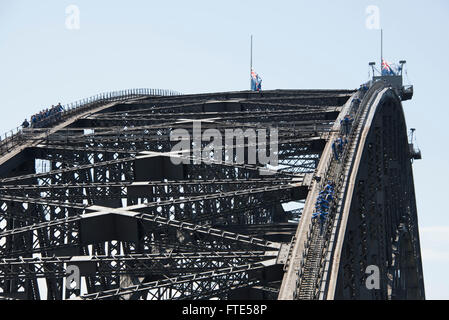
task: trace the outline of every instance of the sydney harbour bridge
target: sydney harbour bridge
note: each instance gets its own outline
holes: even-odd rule
[[[335,299],[425,299],[412,168],[413,152],[409,144],[402,103],[407,98],[384,81],[376,81],[357,90],[277,90],[256,92],[248,91],[184,95],[164,90],[137,89],[103,94],[66,107],[61,116],[40,128],[27,128],[2,137],[0,144],[0,299],[27,300],[96,299],[155,300],[230,299],[328,300]],[[178,128],[192,133],[195,123],[201,123],[201,133],[213,128],[222,132],[239,129],[277,129],[277,167],[238,161],[234,152],[219,161],[204,158],[193,151],[210,142],[191,143],[192,152],[173,152],[172,132]],[[330,180],[334,185],[334,193],[325,222],[313,218],[317,197]],[[342,133],[342,121],[347,114],[354,119],[345,146],[337,161],[331,145]],[[378,269],[378,288],[367,287],[370,265]],[[268,151],[267,144],[243,139],[245,153],[252,148]],[[173,156],[187,161],[175,165]]]

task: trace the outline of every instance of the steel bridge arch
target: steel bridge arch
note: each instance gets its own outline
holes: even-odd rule
[[[305,297],[314,299],[347,298],[424,298],[424,292],[406,293],[415,285],[422,286],[419,244],[410,161],[403,152],[399,153],[407,171],[411,219],[394,230],[394,252],[398,252],[390,265],[393,277],[389,287],[376,296],[363,292],[349,293],[337,267],[346,264],[347,258],[332,263],[349,241],[335,232],[340,220],[338,210],[350,208],[335,203],[335,224],[328,224],[330,238],[318,241],[312,237],[311,209],[318,190],[326,178],[335,179],[341,187],[341,199],[344,199],[358,142],[368,116],[376,114],[380,97],[395,104],[394,110],[403,110],[393,92],[380,83],[375,83],[367,93],[354,90],[279,90],[260,92],[232,92],[164,97],[147,90],[108,100],[101,96],[74,110],[60,122],[49,128],[27,131],[2,142],[0,163],[0,299],[60,299],[74,297],[81,299],[291,299]],[[268,168],[238,163],[212,162],[195,165],[172,166],[167,158],[173,144],[168,138],[171,129],[180,128],[192,131],[192,123],[200,119],[205,124],[203,129],[216,128],[222,132],[230,128],[279,128],[279,156],[282,168],[269,177],[260,174]],[[340,165],[332,161],[331,143],[341,132],[340,121],[346,113],[353,113],[357,119],[350,140],[354,146],[345,151],[345,160]],[[66,275],[65,270],[71,264],[80,268],[86,293],[64,287]],[[310,270],[297,274],[304,265],[315,266],[306,282],[301,281]],[[50,166],[42,171],[35,169],[38,160],[44,160]],[[283,206],[292,202],[303,205],[301,209],[290,210]],[[411,250],[416,254],[413,261],[402,258]],[[352,286],[364,276],[353,272]],[[396,115],[404,131],[403,115]],[[343,248],[332,249],[339,240]],[[401,277],[404,267],[412,271]],[[354,224],[350,218],[348,234]],[[246,150],[252,145],[245,142]],[[397,136],[403,140],[402,131]]]
[[[335,250],[333,254],[332,269],[326,299],[425,299],[417,214],[406,122],[401,102],[393,89],[385,88],[378,95],[363,131],[363,143],[351,173],[348,194]],[[380,290],[368,290],[364,284],[367,277],[365,270],[370,265],[378,266],[380,270]]]
[[[330,145],[337,135],[327,141],[327,153],[323,153],[317,170],[315,174],[323,179],[335,181],[338,195],[330,206],[330,218],[322,233],[311,217],[314,210],[315,198],[324,186],[323,182],[313,183],[303,213],[305,219],[301,220],[297,230],[293,256],[283,281],[278,298],[282,300],[305,299],[424,299],[424,290],[413,179],[406,125],[402,105],[395,91],[380,81],[373,84],[366,94],[356,114],[356,123],[349,138],[349,146],[342,157],[342,164],[336,164],[330,151]],[[374,290],[367,289],[365,282],[368,276],[365,271],[372,265],[379,266],[381,288]],[[350,99],[342,113],[351,113]]]

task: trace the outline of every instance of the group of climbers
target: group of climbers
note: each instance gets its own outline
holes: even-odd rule
[[[31,117],[31,124],[29,123],[27,119],[26,118],[22,124],[23,129],[24,128],[29,128],[31,125],[31,128],[38,128],[43,126],[47,124],[48,120],[53,120],[51,121],[59,120],[61,116],[61,114],[64,109],[61,104],[62,103],[58,103],[56,106],[52,105],[51,108],[43,110],[40,112],[36,114]]]
[[[350,115],[346,115],[341,121],[341,125],[343,134],[335,140],[332,144],[332,149],[335,160],[340,161],[340,158],[343,153],[344,149],[348,142],[347,138],[349,135],[351,131],[352,125],[354,120]]]
[[[363,83],[365,84],[360,85],[360,89],[359,89],[362,93],[366,93],[369,90],[370,86],[369,82],[367,83]]]
[[[313,219],[319,218],[322,226],[326,220],[326,219],[329,214],[329,208],[334,196],[334,184],[332,181],[328,181],[328,182],[317,198],[317,200],[315,206],[315,211],[312,216]]]
[[[316,219],[319,218],[322,227],[326,219],[329,214],[329,207],[334,197],[334,184],[330,179],[327,184],[323,190],[319,194],[316,201],[315,207],[315,211],[312,216],[312,219]],[[342,130],[341,129],[342,134],[332,143],[332,149],[334,157],[336,161],[340,162],[340,158],[343,153],[344,149],[348,143],[347,137],[348,137],[351,131],[354,119],[351,115],[347,114],[341,121],[340,123]],[[362,94],[369,90],[369,84],[363,84],[359,87]],[[359,98],[355,98],[353,102],[356,108],[360,107],[361,101]]]

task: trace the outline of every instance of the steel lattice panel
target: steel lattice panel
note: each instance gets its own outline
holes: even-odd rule
[[[290,255],[295,233],[312,180],[337,119],[354,91],[336,90],[279,90],[260,93],[235,92],[164,97],[148,96],[102,105],[43,137],[31,129],[24,133],[25,147],[12,158],[5,154],[0,160],[0,296],[7,298],[32,299],[58,299],[78,297],[82,299],[243,299],[276,299]],[[246,139],[231,148],[231,155],[224,147],[215,152],[223,160],[199,159],[194,148],[206,148],[208,141],[190,144],[193,151],[180,157],[186,162],[175,166],[168,155],[176,144],[169,135],[180,128],[192,135],[200,119],[202,135],[209,129],[216,129],[223,136],[222,145],[226,145],[225,135],[228,130],[261,130],[278,129],[278,170],[269,175],[262,174],[268,168],[248,162],[247,153],[253,148],[258,151],[267,147]],[[72,265],[79,266],[82,275],[81,290],[66,289],[66,268]],[[245,158],[243,162],[232,150],[243,146]],[[404,221],[413,227],[414,221]]]

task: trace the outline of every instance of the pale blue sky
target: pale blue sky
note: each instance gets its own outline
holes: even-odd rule
[[[446,59],[449,55],[449,2],[445,0],[415,1],[400,0],[392,1],[244,1],[89,1],[83,0],[61,1],[40,1],[0,0],[0,133],[17,126],[27,117],[43,108],[60,101],[66,103],[105,91],[139,87],[172,89],[185,93],[193,93],[249,89],[249,38],[252,33],[255,38],[255,68],[263,79],[264,89],[291,88],[355,88],[368,79],[368,61],[379,61],[379,31],[369,30],[365,27],[367,5],[377,5],[380,9],[380,22],[385,34],[384,55],[389,61],[408,60],[408,76],[415,87],[414,100],[404,103],[408,126],[417,128],[418,140],[424,159],[414,164],[415,181],[420,224],[427,299],[449,299],[449,280],[446,275],[449,264],[449,216],[445,201],[449,177],[447,139],[449,112],[444,98],[449,70]],[[80,8],[80,31],[67,30],[65,9],[72,3]]]

